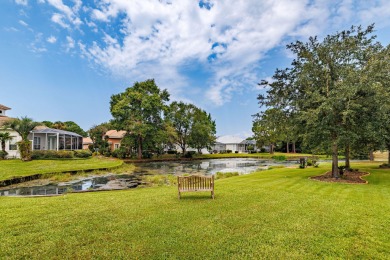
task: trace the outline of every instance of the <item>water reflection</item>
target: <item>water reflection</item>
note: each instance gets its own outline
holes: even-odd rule
[[[21,187],[0,190],[0,196],[23,196],[52,195],[56,195],[65,193],[71,191],[101,190],[123,189],[136,187],[140,184],[141,180],[137,177],[133,175],[108,175],[106,176],[90,177],[86,179],[63,183],[53,184],[41,186]]]
[[[255,159],[247,158],[232,158],[230,159],[220,159],[200,160],[176,162],[161,162],[143,163],[137,164],[137,171],[138,171],[150,174],[202,174],[211,175],[217,172],[237,172],[241,174],[247,174],[255,171],[268,169],[269,166],[278,165],[290,165],[296,162],[279,162]]]

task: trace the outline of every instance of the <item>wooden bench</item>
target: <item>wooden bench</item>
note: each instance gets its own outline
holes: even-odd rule
[[[193,175],[189,176],[179,176],[177,177],[178,187],[178,194],[179,200],[181,197],[181,193],[184,192],[204,192],[209,191],[211,192],[211,196],[214,200],[214,175],[208,176]]]

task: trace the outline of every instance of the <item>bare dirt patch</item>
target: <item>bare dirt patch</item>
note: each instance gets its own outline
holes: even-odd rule
[[[332,172],[330,171],[322,175],[316,176],[311,177],[311,179],[318,180],[318,181],[331,182],[346,183],[361,184],[365,184],[369,183],[365,180],[361,178],[364,176],[368,175],[370,174],[366,172],[354,171],[345,171],[343,175],[342,175],[337,179],[332,177]]]

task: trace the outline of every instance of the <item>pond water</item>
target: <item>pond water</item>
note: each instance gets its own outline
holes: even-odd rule
[[[191,161],[169,162],[160,162],[142,163],[136,164],[136,171],[149,174],[173,174],[177,175],[184,174],[197,174],[212,175],[218,172],[237,172],[240,174],[246,174],[261,170],[267,170],[270,166],[281,165],[288,166],[298,163],[295,161],[278,161],[248,158],[231,158],[227,159],[220,159],[198,160]]]
[[[120,175],[108,174],[110,175],[98,176],[92,176],[81,180],[77,180],[68,182],[50,183],[51,184],[38,185],[30,184],[35,182],[33,181],[29,184],[25,184],[29,186],[23,186],[23,184],[20,184],[13,188],[9,189],[5,187],[0,190],[0,196],[35,196],[42,195],[40,196],[55,195],[62,194],[68,192],[72,192],[94,190],[110,190],[119,189],[134,188],[138,186],[141,182],[140,178],[136,176],[132,175],[128,175],[124,174]]]
[[[56,195],[68,192],[82,191],[122,189],[134,188],[140,185],[142,181],[141,176],[146,175],[172,174],[176,175],[187,174],[197,174],[212,175],[218,172],[237,172],[240,174],[248,174],[255,171],[266,170],[271,166],[280,165],[289,166],[297,163],[286,161],[280,162],[276,161],[248,158],[231,158],[227,159],[217,159],[171,162],[162,162],[140,163],[136,164],[136,168],[134,174],[111,174],[96,176],[92,176],[68,182],[49,183],[48,180],[33,181],[28,183],[22,183],[15,186],[4,187],[0,189],[0,196],[19,196]]]

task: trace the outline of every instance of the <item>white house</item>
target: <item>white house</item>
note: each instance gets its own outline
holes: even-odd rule
[[[32,144],[32,150],[81,150],[83,146],[83,140],[82,136],[72,132],[56,129],[52,129],[45,126],[39,126],[30,132],[28,138]],[[8,154],[7,158],[19,158],[20,154],[17,148],[17,142],[22,140],[21,136],[16,132],[11,129],[3,129],[1,128],[4,123],[5,122],[12,119],[6,115],[6,111],[12,109],[0,104],[0,131],[5,132],[9,132],[12,138],[11,140],[6,142],[5,150]]]
[[[17,142],[21,141],[21,138],[19,134],[11,129],[0,129],[0,132],[1,131],[5,132],[9,132],[12,139],[8,141],[6,141],[5,146],[5,150],[8,154],[7,158],[19,158],[20,156],[19,152],[17,148]],[[4,123],[13,118],[11,118],[6,115],[6,111],[12,109],[10,108],[5,106],[1,104],[0,105],[0,128],[1,128]]]
[[[253,140],[246,140],[240,137],[236,136],[228,135],[224,135],[226,136],[221,136],[217,138],[215,145],[212,148],[213,151],[218,153],[221,152],[225,152],[228,150],[232,151],[232,153],[245,153],[249,152],[248,148],[249,146],[253,146],[254,150],[258,150],[260,148],[256,147],[256,142]],[[265,146],[264,148],[267,150],[270,148]]]

